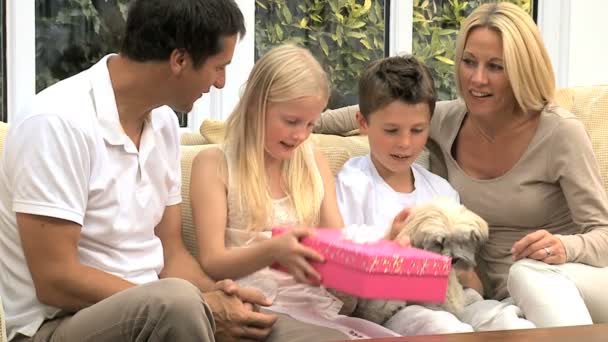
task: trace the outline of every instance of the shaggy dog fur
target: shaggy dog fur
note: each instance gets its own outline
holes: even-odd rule
[[[429,307],[445,310],[460,318],[464,307],[463,289],[456,276],[456,270],[470,270],[476,266],[475,255],[479,248],[488,239],[488,225],[481,217],[461,205],[449,200],[439,199],[424,205],[413,207],[402,227],[394,227],[386,239],[397,240],[406,235],[410,237],[411,246],[452,257],[452,269],[449,275],[447,292],[445,302],[439,306],[425,305]],[[338,294],[345,303],[345,311],[353,310],[352,315],[362,318],[382,324],[407,304],[401,301],[371,300],[358,299]]]

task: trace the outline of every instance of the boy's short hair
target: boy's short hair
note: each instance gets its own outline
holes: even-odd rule
[[[120,51],[126,57],[139,62],[167,60],[174,49],[184,49],[191,57],[195,68],[201,66],[209,56],[214,56],[223,50],[222,39],[237,34],[241,37],[245,34],[244,18],[237,4],[232,0],[133,0],[129,8],[124,36]]]
[[[427,66],[411,55],[404,55],[385,58],[371,63],[363,72],[359,80],[359,109],[366,121],[371,114],[395,101],[400,101],[409,104],[427,103],[432,116],[437,98],[433,79]]]

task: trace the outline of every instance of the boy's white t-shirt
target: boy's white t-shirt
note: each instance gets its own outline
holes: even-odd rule
[[[369,155],[349,159],[343,166],[336,177],[336,187],[338,203],[345,225],[362,224],[384,229],[387,233],[395,216],[404,208],[426,203],[438,197],[448,198],[460,203],[458,194],[446,180],[415,164],[411,167],[414,178],[414,190],[410,193],[401,193],[392,189],[379,174]]]

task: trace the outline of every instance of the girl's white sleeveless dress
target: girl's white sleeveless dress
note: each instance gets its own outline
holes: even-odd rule
[[[254,287],[262,291],[274,304],[267,309],[288,315],[297,320],[308,323],[336,329],[348,335],[351,339],[366,338],[391,337],[399,335],[388,329],[372,322],[357,318],[338,314],[343,304],[340,300],[327,291],[324,287],[317,287],[296,282],[291,275],[267,267],[236,281],[242,286]],[[238,209],[239,190],[234,187],[231,177],[233,166],[228,154],[224,149],[226,155],[228,176],[228,190],[227,199],[228,213],[225,239],[227,248],[244,248],[257,242],[271,238],[271,227],[292,227],[298,225],[288,197],[272,200],[272,219],[265,231],[257,232],[246,231],[246,224],[247,212]],[[312,145],[304,144],[306,161],[317,177],[317,184],[323,184],[314,156]],[[323,186],[318,190],[323,196]]]

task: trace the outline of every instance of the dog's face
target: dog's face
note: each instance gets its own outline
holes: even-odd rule
[[[446,200],[438,200],[430,203],[412,208],[402,228],[396,233],[395,240],[404,235],[408,235],[413,247],[424,249],[451,257],[454,269],[468,269],[476,265],[475,256],[478,249],[488,239],[488,225],[482,218],[462,205]]]

